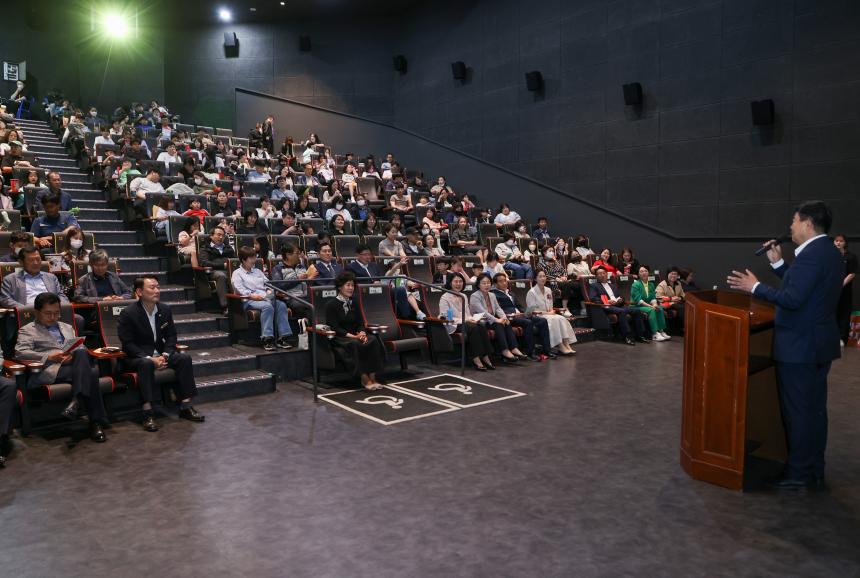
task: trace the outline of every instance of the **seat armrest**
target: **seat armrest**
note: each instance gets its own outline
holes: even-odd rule
[[[422,329],[427,325],[424,320],[419,321],[415,320],[405,320],[397,319],[398,324],[403,325],[410,326]]]
[[[18,362],[23,365],[32,373],[37,373],[41,372],[45,364],[41,362],[35,361],[31,361],[23,360]]]
[[[23,374],[27,369],[25,365],[16,361],[12,360],[3,360],[3,369],[6,374],[13,376],[17,376]]]
[[[314,333],[320,336],[326,337],[328,339],[332,339],[336,336],[336,332],[332,330],[328,330],[316,329],[309,326],[306,330],[307,333]]]
[[[213,271],[213,267],[196,266],[192,266],[193,270],[196,271],[200,271],[204,272],[209,273]]]
[[[229,293],[225,295],[227,299],[246,300],[250,300],[250,296],[245,296],[238,294],[233,293]]]
[[[367,330],[372,334],[376,335],[387,331],[389,327],[385,325],[380,325],[372,324],[366,326]]]
[[[121,351],[103,351],[104,348],[96,348],[98,349],[88,350],[90,356],[96,359],[117,359],[122,358],[126,356],[125,352]]]
[[[175,346],[176,350],[179,351],[185,351],[189,349],[191,347],[185,344],[181,344],[177,343]]]

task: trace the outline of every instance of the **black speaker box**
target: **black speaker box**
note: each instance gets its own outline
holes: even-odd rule
[[[224,48],[235,48],[237,44],[237,37],[235,32],[224,32]]]
[[[753,123],[756,126],[769,126],[774,124],[775,120],[775,109],[774,102],[771,98],[759,101],[751,101],[751,108]]]
[[[466,77],[466,64],[462,61],[456,61],[451,64],[453,77],[456,80],[464,80]]]
[[[625,104],[626,105],[638,106],[643,104],[643,96],[642,85],[637,82],[623,85],[623,92]]]
[[[402,55],[396,55],[393,59],[394,70],[402,74],[407,72],[407,59]]]
[[[311,52],[311,38],[308,36],[300,36],[299,41],[299,47],[300,51],[305,52]]]
[[[526,72],[526,87],[532,92],[536,92],[543,89],[543,74],[540,73],[540,70],[534,70],[530,72]]]

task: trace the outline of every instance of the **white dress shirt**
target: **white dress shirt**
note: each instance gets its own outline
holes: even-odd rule
[[[806,241],[797,247],[794,252],[796,258],[800,254],[807,245],[816,240],[822,237],[826,237],[826,234],[820,234]],[[776,262],[770,264],[774,270],[778,269],[784,265],[784,259],[781,259]],[[754,294],[757,287],[761,282],[756,282],[751,290],[751,294]]]

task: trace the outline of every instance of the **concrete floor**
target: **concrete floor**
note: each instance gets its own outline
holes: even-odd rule
[[[132,423],[115,424],[104,446],[85,441],[70,449],[67,438],[18,440],[6,471],[0,471],[0,575],[17,577],[88,576],[422,577],[769,576],[860,577],[860,419],[860,351],[852,350],[831,371],[831,431],[828,472],[830,492],[804,496],[733,492],[690,480],[678,466],[681,341],[632,348],[608,343],[582,344],[576,358],[469,376],[530,393],[526,397],[386,427],[325,404],[314,405],[308,392],[288,383],[273,395],[202,405],[208,421],[201,426],[166,418],[159,434],[148,434]]]

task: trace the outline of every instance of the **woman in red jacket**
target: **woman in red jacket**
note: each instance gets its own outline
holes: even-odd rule
[[[611,277],[617,275],[618,271],[610,262],[611,260],[611,252],[608,248],[604,248],[600,253],[598,258],[591,267],[592,274],[594,274],[599,267],[603,267]]]

